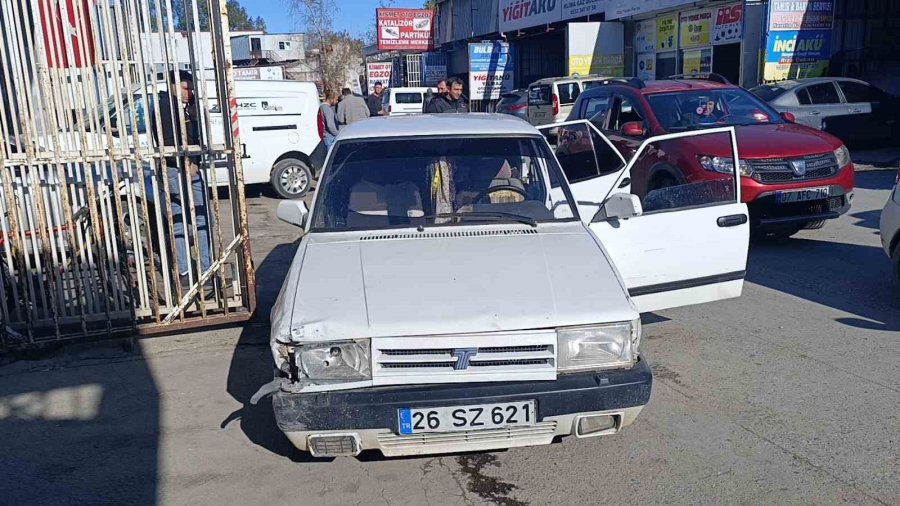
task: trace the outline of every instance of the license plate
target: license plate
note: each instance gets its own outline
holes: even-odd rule
[[[535,112],[534,115],[537,118],[544,118],[546,117],[546,113],[542,112]]]
[[[777,203],[788,203],[824,199],[830,197],[830,187],[817,187],[798,190],[780,191],[776,191],[775,197]]]
[[[425,408],[402,408],[398,409],[399,433],[403,435],[433,432],[445,432],[500,428],[512,426],[529,425],[536,423],[535,414],[535,400],[507,403],[460,406]]]

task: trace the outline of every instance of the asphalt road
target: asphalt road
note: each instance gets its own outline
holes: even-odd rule
[[[274,425],[270,404],[249,406],[251,393],[270,377],[265,316],[244,327],[146,340],[131,354],[109,345],[70,348],[49,359],[8,363],[0,368],[0,503],[117,502],[191,504],[372,504],[725,503],[826,504],[831,503],[900,504],[900,304],[890,286],[889,263],[879,246],[878,217],[895,175],[885,171],[858,174],[856,202],[850,214],[818,231],[805,231],[784,244],[752,247],[743,298],[647,315],[642,350],[655,368],[652,400],[634,425],[614,436],[504,452],[387,460],[376,455],[321,461],[296,453]],[[297,232],[274,219],[275,200],[249,192],[262,313],[272,304],[296,245]]]

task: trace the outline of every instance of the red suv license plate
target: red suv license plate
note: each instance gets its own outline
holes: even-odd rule
[[[775,196],[777,203],[789,203],[825,199],[830,196],[830,187],[825,187],[809,188],[797,190],[776,191]]]

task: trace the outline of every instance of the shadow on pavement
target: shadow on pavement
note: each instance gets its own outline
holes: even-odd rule
[[[802,239],[793,239],[781,244],[755,245],[751,248],[746,280],[755,284],[768,287],[812,302],[830,307],[854,315],[835,319],[840,323],[853,327],[871,330],[900,331],[900,304],[894,292],[891,281],[891,264],[882,250],[876,247]]]
[[[873,210],[850,214],[851,217],[856,219],[854,225],[875,230],[878,231],[880,227],[880,222],[881,210]]]
[[[893,170],[880,170],[876,171],[855,172],[854,183],[855,188],[861,189],[878,190],[891,190],[896,182],[897,172]]]
[[[257,282],[257,311],[253,319],[245,325],[233,355],[227,379],[227,391],[243,407],[224,418],[222,428],[232,423],[239,423],[242,430],[249,440],[271,452],[298,462],[329,462],[325,459],[313,459],[307,453],[296,450],[277,426],[274,417],[270,398],[263,399],[258,405],[251,405],[250,400],[259,388],[273,379],[273,363],[269,345],[269,316],[300,241],[299,239],[292,243],[277,245],[256,268]]]
[[[116,342],[63,348],[44,360],[12,362],[0,368],[0,504],[157,504],[160,409],[156,383],[140,351],[125,352]]]

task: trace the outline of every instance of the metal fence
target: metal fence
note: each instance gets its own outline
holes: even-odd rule
[[[231,70],[230,41],[224,0],[200,0],[208,10],[189,0],[181,0],[188,28],[208,25],[211,35],[205,43],[198,30],[187,31],[187,51],[177,45],[172,0],[0,0],[0,193],[0,348],[13,348],[72,339],[164,332],[248,319],[255,307],[255,283],[250,254],[238,125]],[[201,20],[201,12],[213,13]],[[212,53],[213,69],[207,66]]]

